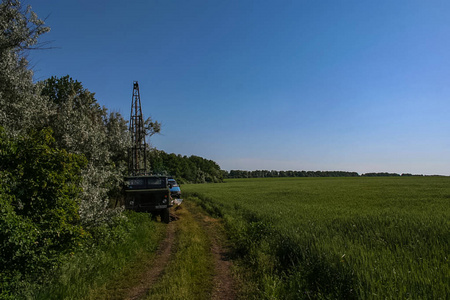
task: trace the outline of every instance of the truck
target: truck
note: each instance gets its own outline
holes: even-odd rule
[[[177,199],[181,198],[181,191],[180,187],[176,181],[173,177],[169,177],[168,180],[171,187],[170,188],[172,198]]]
[[[170,223],[170,214],[169,209],[174,205],[174,201],[171,195],[170,189],[172,185],[169,181],[167,176],[149,175],[140,175],[138,176],[133,176],[125,177],[125,184],[124,188],[125,194],[125,208],[139,212],[145,212],[149,213],[154,217],[161,216],[161,221],[165,223]]]

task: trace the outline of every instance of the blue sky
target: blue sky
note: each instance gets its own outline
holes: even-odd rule
[[[450,175],[450,1],[230,1],[201,0],[197,1],[166,0],[140,1],[83,1],[29,0],[30,5],[51,29],[40,41],[51,41],[54,49],[31,52],[29,57],[35,72],[35,81],[54,76],[70,75],[94,93],[100,104],[129,118],[133,79],[139,82],[144,117],[150,116],[163,124],[162,134],[151,138],[150,145],[170,153],[201,156],[216,161],[223,169],[330,170],[365,172],[388,172]]]

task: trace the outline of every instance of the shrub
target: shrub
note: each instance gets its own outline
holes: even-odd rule
[[[29,279],[38,280],[48,270],[57,264],[59,256],[68,252],[79,246],[87,236],[86,232],[81,227],[78,213],[81,175],[81,169],[86,163],[85,157],[78,155],[70,154],[63,150],[55,148],[51,129],[31,132],[28,136],[19,136],[15,138],[8,137],[4,129],[0,126],[0,242],[0,279],[2,286],[8,286],[19,280]]]

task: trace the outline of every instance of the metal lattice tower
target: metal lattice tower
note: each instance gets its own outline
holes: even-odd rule
[[[131,110],[130,119],[130,130],[132,141],[132,146],[130,150],[129,157],[129,167],[130,175],[143,175],[147,173],[146,150],[145,133],[143,116],[141,108],[141,103],[140,99],[139,86],[137,81],[133,81],[133,90]]]

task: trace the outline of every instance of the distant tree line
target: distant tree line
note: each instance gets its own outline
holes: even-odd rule
[[[148,156],[150,161],[151,170],[153,174],[171,175],[180,183],[215,183],[222,182],[224,177],[224,173],[216,162],[194,155],[188,157],[172,153],[169,154],[163,151],[152,148],[149,152]]]
[[[223,178],[259,178],[282,177],[361,177],[359,176],[368,177],[383,177],[406,176],[424,176],[422,175],[415,175],[407,173],[400,174],[396,173],[380,172],[376,173],[374,172],[370,173],[358,174],[357,172],[339,171],[296,171],[288,170],[290,171],[262,170],[249,171],[241,170],[233,170],[229,171],[223,171]]]
[[[371,172],[373,173],[366,173],[361,175],[361,176],[368,177],[396,177],[401,176],[400,174],[396,173],[381,172],[377,173]]]
[[[403,174],[393,173],[383,172],[375,173],[371,172],[373,173],[366,173],[361,175],[361,176],[368,177],[396,177],[400,176],[404,177],[411,176],[424,176],[423,174],[419,174],[401,173]]]
[[[338,171],[296,171],[288,170],[290,171],[262,170],[249,171],[237,170],[231,170],[230,172],[226,172],[225,175],[226,178],[258,178],[281,177],[356,177],[360,175],[356,172]]]

